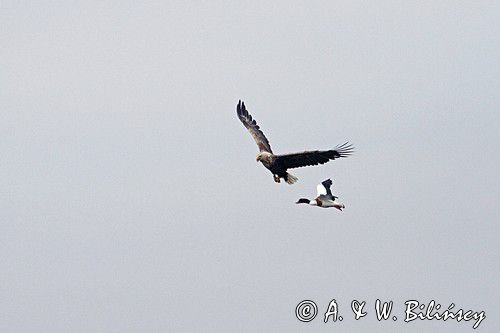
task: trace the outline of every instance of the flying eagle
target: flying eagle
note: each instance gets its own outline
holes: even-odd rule
[[[305,198],[301,198],[295,203],[298,204],[303,203],[324,208],[334,207],[341,211],[345,206],[343,203],[339,202],[337,197],[333,195],[330,188],[332,184],[332,179],[328,179],[317,185],[317,196],[315,199],[311,200]]]
[[[288,168],[294,168],[317,165],[326,163],[330,160],[349,156],[353,151],[353,146],[347,142],[338,146],[331,150],[321,151],[316,150],[282,155],[274,155],[268,140],[260,129],[256,122],[248,112],[244,103],[240,100],[237,106],[237,114],[239,119],[248,130],[258,145],[260,151],[256,157],[257,162],[261,162],[266,168],[270,170],[273,175],[275,182],[279,183],[282,177],[288,184],[292,184],[296,182],[298,178],[286,172]]]

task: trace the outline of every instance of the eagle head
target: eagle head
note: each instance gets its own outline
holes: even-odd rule
[[[256,155],[256,161],[258,162],[267,163],[271,163],[272,158],[273,154],[265,151],[262,151]]]

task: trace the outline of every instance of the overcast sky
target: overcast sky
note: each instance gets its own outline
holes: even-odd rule
[[[160,1],[156,3],[68,1],[3,1],[0,5],[0,153],[0,332],[358,332],[472,332],[473,322],[416,321],[404,324],[404,301],[412,299],[487,313],[477,332],[499,332],[500,264],[498,201],[500,197],[500,3],[493,1],[451,1],[199,2]],[[355,155],[320,166],[290,171],[300,179],[295,185],[275,184],[270,173],[254,160],[258,148],[236,117],[235,106],[241,98],[268,137],[275,153],[331,148],[348,140],[356,146]],[[334,191],[346,205],[345,212],[293,204],[300,197],[314,197],[318,183],[331,176]],[[299,322],[293,311],[304,298],[316,301],[320,314],[310,323]],[[393,301],[397,321],[377,322],[374,312],[374,300]],[[342,322],[323,324],[322,317],[331,299],[337,299]],[[367,317],[355,322],[349,303],[353,300],[366,301]]]

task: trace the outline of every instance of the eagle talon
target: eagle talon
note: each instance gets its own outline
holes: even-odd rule
[[[280,183],[280,177],[275,175],[272,177],[274,177],[274,181],[277,183]]]

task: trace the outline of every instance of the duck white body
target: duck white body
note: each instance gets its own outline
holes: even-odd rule
[[[329,208],[333,207],[338,209],[342,211],[345,206],[344,204],[337,200],[339,198],[332,194],[330,188],[332,184],[331,179],[327,179],[317,186],[317,197],[311,200],[303,198],[299,199],[296,203],[305,203],[313,206],[317,206],[323,208]]]

